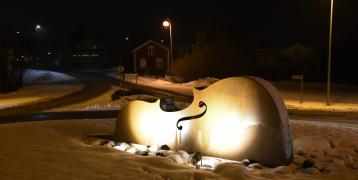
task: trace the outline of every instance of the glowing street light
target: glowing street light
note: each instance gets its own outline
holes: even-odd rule
[[[37,71],[39,68],[40,63],[39,56],[39,39],[38,35],[39,37],[38,33],[41,29],[41,26],[40,25],[36,25],[35,27],[36,37],[36,47],[37,61]]]
[[[328,62],[327,79],[327,96],[326,105],[329,106],[330,104],[330,90],[331,72],[331,63],[332,45],[332,38],[333,20],[333,12],[334,0],[331,0],[331,4],[330,19],[330,25],[329,42],[329,47],[328,58]]]
[[[172,36],[172,22],[168,17],[167,19],[163,21],[163,25],[166,29],[167,28],[169,27],[170,43],[170,60],[168,66],[169,70],[167,71],[170,72],[172,68],[173,58],[173,51]]]

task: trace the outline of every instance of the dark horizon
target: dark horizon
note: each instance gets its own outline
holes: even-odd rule
[[[173,21],[173,39],[174,45],[191,44],[195,43],[196,36],[205,25],[213,23],[222,26],[235,29],[234,36],[242,37],[255,44],[259,48],[285,48],[295,43],[301,43],[316,50],[326,60],[328,45],[330,1],[308,0],[290,1],[260,2],[256,1],[244,2],[203,1],[199,2],[183,1],[174,2],[170,1],[145,1],[108,3],[94,3],[83,1],[75,1],[71,3],[58,2],[44,3],[29,2],[19,5],[3,5],[0,9],[1,20],[0,39],[8,38],[9,34],[15,35],[17,31],[33,44],[35,37],[35,25],[40,24],[43,28],[41,34],[42,46],[49,48],[70,48],[80,33],[84,36],[113,41],[118,41],[127,37],[144,41],[148,39],[158,40],[163,39],[168,40],[168,30],[164,29],[161,24],[166,17],[170,17]],[[352,0],[335,1],[333,25],[333,65],[333,76],[340,73],[340,79],[346,79],[354,69],[351,65],[356,63],[354,57],[358,39],[358,23],[356,19],[358,12],[354,10],[358,3]]]

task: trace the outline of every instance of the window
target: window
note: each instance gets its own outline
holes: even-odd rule
[[[140,68],[144,69],[147,68],[147,60],[144,58],[140,58]]]
[[[156,61],[156,68],[159,69],[163,69],[164,67],[164,63],[163,58],[157,58]]]
[[[154,46],[148,46],[148,55],[154,55]]]

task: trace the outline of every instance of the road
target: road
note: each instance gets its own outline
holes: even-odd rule
[[[65,73],[75,77],[81,81],[85,86],[85,88],[78,92],[52,101],[39,103],[37,104],[0,110],[0,123],[5,123],[27,121],[65,119],[89,119],[112,118],[117,116],[119,112],[118,110],[102,111],[72,111],[61,110],[83,105],[87,103],[95,103],[90,101],[104,94],[108,94],[113,86],[136,89],[138,91],[144,91],[142,92],[148,94],[162,98],[173,98],[178,101],[192,102],[192,97],[184,97],[180,95],[152,88],[148,88],[138,85],[134,85],[100,74],[85,72],[65,72]],[[86,104],[90,106],[94,104]]]
[[[119,112],[118,110],[94,111],[73,111],[51,112],[45,110],[63,107],[82,102],[84,102],[102,95],[108,91],[113,86],[119,86],[127,88],[132,88],[142,92],[156,96],[160,98],[173,98],[178,101],[191,102],[193,98],[153,88],[150,88],[139,85],[134,85],[126,82],[122,82],[116,79],[100,74],[81,72],[65,72],[77,78],[87,86],[84,89],[74,94],[49,102],[41,103],[34,105],[14,108],[4,111],[0,111],[0,124],[5,123],[29,121],[56,120],[67,119],[96,119],[113,118],[117,116]],[[341,123],[345,124],[358,125],[358,116],[349,114],[322,114],[318,116],[313,116],[308,112],[301,113],[296,111],[289,111],[290,119],[295,120],[316,121],[334,123]]]

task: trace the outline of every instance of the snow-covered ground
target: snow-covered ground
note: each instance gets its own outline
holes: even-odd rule
[[[4,94],[0,94],[0,109],[2,109],[31,104],[46,101],[55,99],[81,90],[85,86],[75,79],[75,78],[65,74],[49,71],[41,70],[37,70],[27,69],[24,75],[24,87],[15,92],[8,93]]]
[[[147,156],[135,155],[120,151],[115,148],[97,145],[98,139],[89,137],[87,135],[114,134],[115,119],[107,119],[103,120],[73,120],[15,123],[0,125],[0,179],[225,179],[341,179],[357,179],[358,175],[358,129],[354,127],[338,126],[332,124],[312,122],[291,122],[295,153],[293,163],[288,166],[282,166],[275,168],[268,168],[256,163],[246,166],[239,163],[229,163],[219,164],[213,169],[197,169],[191,166],[174,162],[171,157]],[[305,160],[309,168],[302,168]],[[314,163],[309,165],[308,161]]]
[[[212,169],[198,169],[185,163],[184,157],[181,161],[178,153],[176,157],[144,156],[132,154],[118,150],[112,147],[104,146],[99,144],[99,139],[88,136],[91,135],[114,134],[116,119],[77,120],[70,120],[53,121],[31,122],[4,124],[0,124],[0,179],[342,179],[358,179],[358,126],[326,123],[299,121],[291,121],[291,125],[294,149],[294,160],[290,165],[270,168],[256,163],[246,166],[238,162],[234,163],[224,163],[219,159],[213,159],[217,165]],[[139,99],[144,100],[151,100],[156,97],[141,95],[124,96],[117,100],[111,102],[111,96],[120,87],[113,87],[101,96],[91,100],[57,110],[97,110],[120,109],[131,100]],[[201,84],[196,82],[192,82],[180,85],[189,89]],[[164,80],[159,80],[158,84],[165,84]],[[201,80],[206,84],[211,80]]]
[[[326,96],[324,86],[324,84],[318,84],[306,83],[305,86],[303,98],[304,102],[303,104],[299,104],[299,97],[300,91],[299,82],[272,82],[276,86],[283,97],[286,105],[288,109],[307,110],[325,111],[334,112],[358,112],[358,87],[348,86],[337,87],[342,89],[337,91],[332,91],[331,96],[331,100],[332,104],[330,106],[326,106]],[[153,77],[145,76],[138,76],[138,84],[148,86],[153,88],[162,89],[184,95],[189,96],[193,95],[192,89],[197,86],[207,86],[219,80],[215,78],[207,78],[201,79],[187,83],[174,83]],[[117,72],[111,72],[106,75],[116,78],[121,79]],[[135,82],[135,79],[126,78],[126,81]]]

